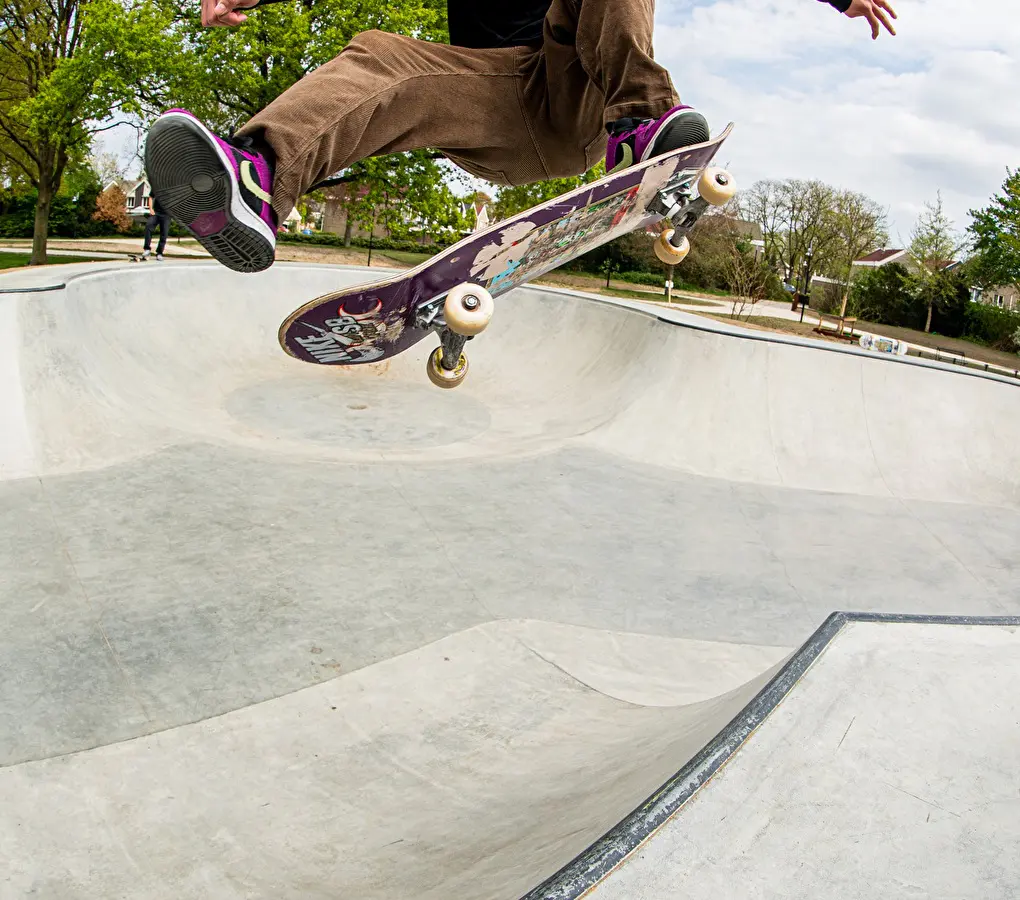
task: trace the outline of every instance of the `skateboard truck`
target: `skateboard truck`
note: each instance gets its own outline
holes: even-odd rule
[[[736,189],[735,181],[726,170],[716,167],[709,167],[700,172],[687,169],[674,175],[653,197],[647,207],[648,211],[661,216],[673,226],[664,228],[654,245],[655,252],[660,261],[668,265],[674,265],[683,261],[690,251],[690,243],[687,236],[697,222],[710,206],[722,206],[735,196]],[[698,196],[693,198],[692,189],[696,177],[698,181]]]
[[[418,308],[414,323],[419,328],[439,331],[440,345],[430,354],[427,364],[427,374],[432,383],[443,388],[454,388],[463,381],[468,371],[468,361],[463,351],[467,341],[485,329],[491,318],[494,308],[494,302],[488,291],[482,286],[464,282],[449,291],[444,298],[438,298]]]

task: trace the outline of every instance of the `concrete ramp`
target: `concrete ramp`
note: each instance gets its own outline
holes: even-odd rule
[[[491,330],[470,345],[473,371],[461,390],[439,393],[421,377],[430,341],[384,364],[350,368],[305,366],[282,355],[275,337],[280,319],[304,299],[380,272],[280,265],[254,279],[208,265],[166,265],[157,276],[140,267],[71,278],[63,291],[5,299],[7,362],[20,357],[20,389],[7,390],[4,402],[9,444],[1,461],[5,478],[102,466],[189,439],[225,442],[280,454],[347,461],[427,462],[547,451],[582,435],[590,445],[640,461],[704,476],[845,493],[1016,506],[1020,499],[1020,476],[1006,447],[1020,446],[1017,382],[834,348],[822,358],[811,343],[755,339],[756,334],[669,327],[653,314],[555,291],[522,288],[500,304]],[[665,316],[687,325],[704,320],[668,311]]]
[[[430,341],[384,365],[347,368],[305,366],[281,352],[275,334],[284,315],[312,296],[381,272],[281,264],[258,276],[240,276],[210,264],[55,267],[0,277],[0,815],[1,899],[28,897],[454,898],[512,900],[567,872],[654,797],[790,671],[796,649],[835,609],[989,617],[1020,616],[1020,390],[1008,380],[727,328],[684,314],[532,287],[499,299],[491,328],[470,345],[471,375],[452,393],[432,388],[423,372]],[[955,710],[947,706],[941,728],[952,732]]]
[[[1020,704],[1014,687],[1020,677],[1020,620],[943,620],[837,615],[797,653],[783,674],[690,765],[624,824],[569,869],[534,893],[536,897],[578,897],[581,892],[605,900],[648,900],[682,894],[686,897],[887,897],[942,896],[960,898],[1012,897],[1020,893],[1020,872],[1012,852],[1020,843],[1020,823],[1015,762]],[[630,856],[613,871],[609,862],[623,858],[621,843],[630,835]],[[654,813],[662,818],[650,829]]]
[[[681,641],[659,642],[680,694],[666,707],[661,669],[656,707],[641,704],[641,688],[628,700],[614,699],[576,680],[571,659],[584,669],[590,653],[616,642],[608,635],[552,633],[538,622],[501,622],[472,629],[359,672],[216,718],[100,749],[16,766],[0,773],[0,830],[7,859],[15,861],[4,890],[46,896],[278,896],[336,896],[337,890],[363,898],[515,897],[533,887],[535,871],[552,871],[629,812],[634,802],[670,775],[677,761],[693,756],[767,682],[767,665],[782,654],[770,648],[711,648]],[[716,696],[705,697],[703,667],[715,656]],[[625,696],[606,667],[594,681]],[[692,698],[688,692],[691,681],[703,686]],[[639,670],[629,661],[625,671],[631,679]]]

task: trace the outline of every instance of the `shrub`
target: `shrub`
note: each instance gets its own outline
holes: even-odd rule
[[[995,348],[1011,352],[1020,347],[1020,341],[1016,340],[1020,332],[1020,314],[981,303],[969,303],[966,310],[963,335],[985,343]]]
[[[100,193],[95,202],[95,209],[91,217],[94,222],[108,222],[118,231],[126,231],[132,224],[131,219],[126,210],[126,195],[120,187],[114,184]]]
[[[851,289],[848,313],[875,323],[923,329],[926,317],[926,308],[911,290],[911,279],[907,270],[898,263],[868,270],[857,277]]]
[[[623,281],[636,284],[656,286],[660,287],[664,286],[666,278],[665,274],[661,272],[641,272],[626,271],[617,273],[613,276],[614,280]]]
[[[100,192],[98,184],[80,192],[76,199],[61,193],[53,199],[48,231],[50,237],[79,238],[110,236],[118,231],[111,221],[94,221],[92,216],[96,209],[96,200]],[[37,192],[32,190],[17,194],[0,193],[0,237],[11,238],[31,238],[33,234]]]
[[[433,254],[439,253],[449,245],[431,244],[423,244],[409,240],[401,240],[386,238],[374,238],[371,242],[372,248],[376,250],[392,250]],[[345,247],[344,236],[327,232],[318,232],[307,235],[287,232],[281,232],[276,236],[279,242],[341,247]],[[367,249],[370,244],[369,239],[357,237],[351,239],[350,246]]]

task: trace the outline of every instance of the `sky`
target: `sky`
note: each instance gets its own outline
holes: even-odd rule
[[[743,187],[760,179],[813,178],[868,194],[889,212],[891,246],[904,246],[918,213],[941,192],[947,212],[961,231],[969,224],[968,210],[986,205],[1007,176],[1007,167],[1020,168],[1020,103],[1015,102],[1020,79],[1020,15],[1015,0],[903,0],[895,4],[897,37],[884,34],[874,43],[865,19],[851,20],[818,0],[657,0],[655,56],[669,71],[683,101],[706,113],[714,133],[733,120],[737,126],[717,157]]]
[[[1020,168],[1020,15],[1015,0],[899,0],[896,38],[885,34],[873,43],[865,20],[851,20],[818,0],[656,0],[655,56],[670,72],[683,101],[704,111],[716,133],[732,120],[737,126],[717,158],[745,188],[760,179],[817,178],[835,186],[865,192],[889,212],[891,246],[904,246],[922,206],[941,193],[947,212],[961,232],[970,223],[969,210],[986,204],[1005,179],[1008,167]],[[128,159],[137,144],[133,129],[118,128],[102,142]]]

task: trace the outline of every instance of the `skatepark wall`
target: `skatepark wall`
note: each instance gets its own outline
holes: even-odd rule
[[[283,264],[257,276],[241,276],[211,264],[103,267],[63,266],[49,276],[66,287],[38,294],[0,294],[0,364],[6,388],[0,401],[0,480],[87,469],[150,453],[186,440],[243,444],[276,453],[362,462],[439,461],[548,452],[571,440],[649,464],[727,480],[864,495],[1016,506],[1020,501],[1020,387],[1006,380],[809,341],[774,339],[678,313],[641,312],[628,305],[529,286],[499,300],[491,328],[468,345],[471,372],[462,387],[445,393],[427,383],[423,366],[433,338],[383,364],[348,368],[309,366],[285,356],[276,339],[279,322],[296,306],[325,291],[384,275],[384,270]],[[361,397],[371,399],[372,415],[356,419],[351,409]]]

